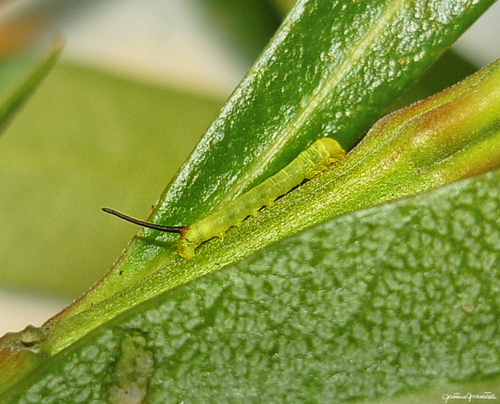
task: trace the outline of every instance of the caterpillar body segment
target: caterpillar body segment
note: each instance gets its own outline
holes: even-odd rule
[[[110,209],[105,209],[106,212],[111,213],[137,224],[163,231],[180,233],[181,237],[176,245],[180,255],[188,260],[194,257],[196,248],[205,241],[215,237],[222,237],[229,228],[235,226],[240,226],[245,218],[251,215],[255,215],[262,207],[270,205],[279,197],[287,193],[306,179],[310,179],[326,169],[335,162],[340,160],[345,156],[345,152],[338,142],[330,138],[323,138],[315,142],[307,149],[302,152],[288,165],[277,173],[224,206],[191,225],[182,227],[173,227],[157,225],[131,218]]]
[[[287,193],[306,179],[312,178],[320,172],[325,170],[334,162],[344,157],[345,152],[335,140],[329,138],[325,138],[317,141],[307,149],[299,154],[297,158],[279,172],[248,191],[222,208],[210,214],[187,228],[178,242],[178,250],[180,255],[187,259],[193,258],[195,254],[195,249],[202,243],[214,237],[221,237],[231,227],[240,225],[245,218],[258,212],[261,208],[274,202],[278,197]]]

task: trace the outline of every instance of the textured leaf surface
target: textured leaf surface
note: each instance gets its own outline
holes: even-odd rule
[[[400,402],[442,402],[441,395],[458,386],[471,386],[479,395],[484,389],[499,386],[500,364],[499,320],[500,278],[498,271],[500,264],[500,175],[498,171],[447,186],[419,196],[343,216],[264,249],[243,261],[173,290],[138,306],[90,334],[87,338],[57,355],[2,400],[6,403],[44,403],[113,402],[127,390],[154,403],[236,402],[356,402],[370,398],[384,404],[383,398],[402,394]]]

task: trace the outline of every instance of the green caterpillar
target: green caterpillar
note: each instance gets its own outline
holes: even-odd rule
[[[177,248],[180,255],[188,260],[194,257],[196,248],[204,242],[215,237],[222,237],[229,228],[235,226],[240,226],[245,218],[256,213],[264,206],[270,205],[278,197],[285,194],[298,185],[305,179],[309,179],[328,168],[332,164],[345,156],[345,152],[338,142],[330,138],[323,138],[313,143],[309,148],[302,152],[288,165],[279,172],[272,176],[220,209],[209,214],[192,225],[175,227],[159,225],[135,219],[108,208],[102,208],[105,212],[110,213],[138,225],[166,232],[179,233],[181,237],[177,244]]]

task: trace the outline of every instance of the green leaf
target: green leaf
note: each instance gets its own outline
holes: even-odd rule
[[[115,402],[127,392],[137,398],[147,396],[148,403],[273,402],[299,403],[318,402],[354,403],[377,398],[377,403],[440,402],[443,394],[473,388],[471,393],[496,392],[500,384],[499,306],[500,286],[500,228],[497,221],[500,204],[500,170],[466,180],[414,197],[356,212],[334,219],[264,249],[242,261],[172,290],[133,308],[44,363],[39,372],[31,375],[2,398],[4,403],[35,402],[73,403],[82,401]],[[384,399],[397,395],[393,401]]]
[[[20,107],[52,68],[57,60],[62,50],[62,43],[56,43],[48,55],[43,59],[33,53],[26,50],[20,53],[13,55],[7,55],[0,59],[0,130],[3,130],[13,115]]]
[[[403,0],[350,2],[299,1],[259,60],[236,90],[163,196],[149,219],[156,223],[171,225],[186,225],[194,222],[210,211],[226,203],[279,170],[315,139],[324,136],[334,137],[347,149],[353,147],[383,110],[453,42],[493,1],[451,0],[445,3],[431,0],[416,3]],[[100,284],[56,320],[69,317],[103,301],[163,266],[172,264],[173,272],[162,286],[167,289],[192,278],[185,275],[186,268],[177,264],[178,255],[173,245],[177,237],[145,231],[133,241],[126,253]],[[201,265],[194,273],[199,276],[251,253],[257,246],[244,252],[238,251],[216,265]]]

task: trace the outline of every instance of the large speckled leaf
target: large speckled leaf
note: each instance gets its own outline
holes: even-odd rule
[[[133,403],[147,396],[147,403],[207,403],[254,402],[297,403],[330,402],[342,403],[376,399],[378,403],[440,403],[444,394],[468,389],[473,394],[498,391],[500,370],[499,320],[500,278],[497,270],[500,263],[500,172],[496,171],[414,197],[339,217],[258,252],[244,260],[141,304],[91,333],[85,340],[70,347],[45,363],[39,372],[29,377],[3,398],[3,403],[39,402],[50,403],[119,403],[126,397]],[[395,401],[384,399],[396,395]]]

